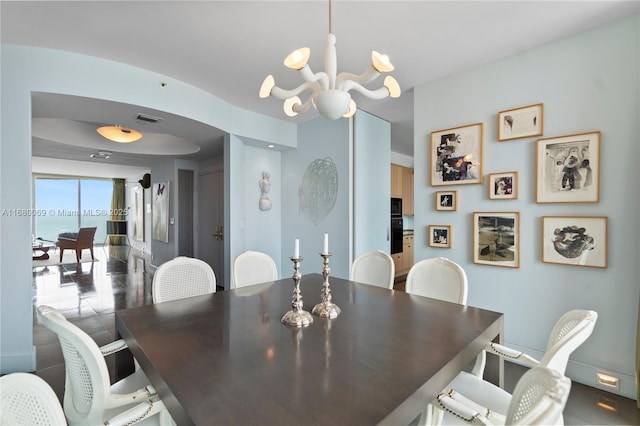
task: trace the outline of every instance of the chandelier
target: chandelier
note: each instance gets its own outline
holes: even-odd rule
[[[372,50],[372,65],[367,71],[360,75],[343,72],[337,74],[336,43],[336,37],[332,34],[331,15],[331,0],[329,0],[329,33],[326,40],[325,61],[325,72],[313,73],[307,63],[310,55],[310,48],[304,47],[296,50],[287,56],[283,62],[286,67],[299,71],[305,82],[292,90],[286,90],[276,86],[273,75],[268,75],[261,86],[259,94],[260,98],[266,98],[271,96],[284,101],[283,109],[286,114],[292,117],[299,113],[306,112],[312,104],[322,117],[333,120],[343,117],[347,118],[353,116],[356,110],[356,104],[348,91],[354,90],[371,99],[379,100],[388,97],[396,98],[400,96],[401,92],[398,82],[391,76],[386,77],[381,88],[374,90],[366,89],[364,85],[374,80],[382,73],[393,71],[394,67],[387,56]],[[312,92],[305,102],[302,102],[298,95],[308,90]]]

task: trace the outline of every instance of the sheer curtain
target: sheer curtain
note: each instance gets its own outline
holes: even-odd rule
[[[124,212],[126,208],[125,191],[125,179],[113,179],[113,188],[111,206],[111,213]],[[109,241],[110,245],[124,245],[126,238],[122,236],[109,236]],[[112,214],[110,216],[110,220],[126,220],[127,216],[123,214],[120,215]]]

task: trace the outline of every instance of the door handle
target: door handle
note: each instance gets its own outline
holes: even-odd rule
[[[216,225],[216,232],[213,234],[212,234],[215,238],[215,239],[219,241],[223,240],[223,229],[221,225]]]

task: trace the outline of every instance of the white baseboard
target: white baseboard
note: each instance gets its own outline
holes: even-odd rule
[[[34,345],[31,352],[8,355],[2,355],[0,359],[0,374],[7,374],[17,372],[31,372],[36,371],[36,348]]]
[[[637,399],[635,376],[575,361],[570,359],[565,374],[568,377],[573,381],[595,388],[635,400]],[[604,373],[619,379],[619,385],[618,389],[605,386],[598,383],[597,377],[597,373]],[[542,352],[506,342],[506,346],[524,352],[537,359],[540,360],[544,354]]]

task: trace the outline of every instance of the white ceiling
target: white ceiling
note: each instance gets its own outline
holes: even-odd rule
[[[238,107],[286,120],[281,102],[273,98],[259,99],[258,90],[266,75],[273,74],[279,87],[290,89],[301,83],[300,75],[282,65],[283,58],[294,49],[305,46],[311,47],[310,67],[315,71],[323,70],[324,43],[328,30],[328,1],[68,1],[4,1],[0,2],[0,36],[3,43],[46,47],[100,57],[147,69],[191,84],[217,96]],[[392,151],[413,156],[413,87],[493,61],[598,26],[640,11],[640,1],[359,1],[333,0],[332,29],[337,38],[338,70],[360,74],[368,68],[372,49],[388,54],[396,68],[392,73],[404,91],[400,98],[372,101],[354,94],[358,107],[392,123]],[[99,148],[100,137],[96,134],[85,147],[69,145],[69,126],[84,128],[93,135],[95,124],[119,124],[136,128],[158,140],[172,138],[183,144],[194,143],[202,148],[201,153],[179,158],[203,158],[221,149],[222,133],[194,121],[156,111],[91,99],[37,93],[34,97],[34,117],[49,119],[34,123],[41,131],[34,135],[34,155],[57,158],[70,158],[71,147],[79,160]],[[157,150],[143,155],[126,150],[122,145],[109,161],[143,167],[159,160]],[[137,112],[166,118],[162,123],[150,124],[134,120]],[[298,122],[318,117],[314,110],[293,119]],[[367,87],[376,88],[382,84],[380,78]]]

